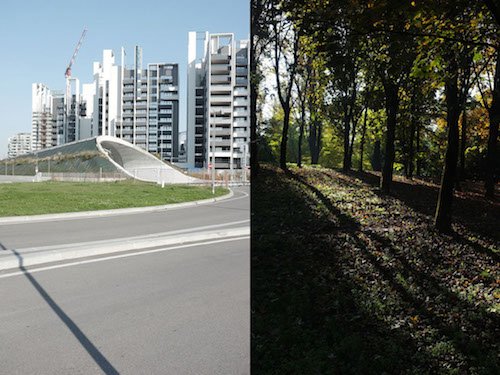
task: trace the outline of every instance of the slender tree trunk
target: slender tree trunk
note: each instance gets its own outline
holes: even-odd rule
[[[353,89],[349,98],[348,95],[349,90],[346,90],[346,103],[344,107],[344,150],[343,171],[349,171],[352,166],[352,154],[350,138],[351,132],[351,123],[353,119],[355,103],[357,94],[356,81],[356,72],[357,71],[353,70],[351,76],[351,84],[350,88]]]
[[[418,121],[415,125],[416,125],[416,146],[415,144],[416,150],[416,174],[417,176],[421,176],[421,165],[420,154],[421,150],[420,143],[420,125]]]
[[[405,178],[409,178],[409,159],[408,142],[408,138],[406,130],[407,130],[405,126],[402,126],[401,133],[400,138],[401,136],[401,146],[404,174]]]
[[[344,153],[343,154],[343,168],[342,166],[343,171],[349,171],[351,168],[351,164],[349,158],[350,131],[350,122],[351,124],[349,113],[349,107],[346,102],[344,109],[344,130],[343,149]]]
[[[415,114],[414,113],[415,109],[416,110],[414,105],[412,105],[412,111],[410,125],[409,143],[408,162],[408,175],[407,177],[411,179],[413,178],[414,166],[415,153],[414,152],[414,143],[416,124],[417,119]]]
[[[384,166],[383,164],[381,183],[381,190],[385,193],[389,193],[392,185],[393,167],[395,156],[395,133],[399,100],[398,97],[398,87],[392,83],[387,83],[384,85],[386,101],[387,121],[385,152]]]
[[[315,148],[316,130],[315,125],[315,116],[311,115],[309,126],[309,135],[308,140],[309,148],[311,156],[311,163],[314,164],[314,160]]]
[[[460,143],[460,161],[459,180],[461,181],[465,180],[465,154],[466,146],[467,138],[466,140],[467,128],[467,113],[466,106],[465,106],[462,112],[461,130]]]
[[[322,121],[318,121],[317,141],[317,146],[316,163],[319,164],[319,159],[321,151],[322,145]]]
[[[453,193],[456,176],[456,172],[459,149],[459,134],[458,123],[460,112],[458,94],[458,68],[455,62],[451,61],[449,72],[451,76],[448,78],[445,86],[447,110],[448,141],[442,178],[435,218],[435,227],[442,232],[447,232],[451,230],[451,220]]]
[[[311,161],[311,164],[315,165],[319,163],[319,158],[321,147],[321,135],[322,131],[321,126],[321,122],[315,118],[312,122],[310,138]]]
[[[254,43],[251,43],[250,60],[250,126],[250,158],[251,172],[253,179],[257,176],[259,167],[258,158],[257,122],[257,101],[258,93],[257,64]],[[256,25],[252,25],[251,30],[251,40],[254,40],[254,36],[257,32]],[[252,3],[251,10],[251,18],[255,19],[256,16],[255,11],[255,7]]]
[[[349,163],[352,168],[352,160],[354,145],[357,128],[357,119],[354,119],[354,116],[352,119],[352,124],[351,139],[349,149]]]
[[[488,146],[486,158],[486,176],[485,181],[486,197],[494,198],[496,173],[498,172],[499,154],[498,156],[497,144],[499,132],[500,114],[500,52],[497,52],[497,58],[495,71],[492,103],[488,112],[490,124],[489,127]]]
[[[250,110],[250,119],[251,123],[250,130],[250,135],[251,139],[250,146],[250,162],[252,170],[251,172],[254,178],[257,176],[259,167],[258,158],[258,152],[257,129],[257,86],[254,82],[251,86],[251,90],[250,97],[251,101]]]
[[[300,169],[302,166],[302,146],[304,133],[305,121],[305,106],[303,101],[301,104],[301,121],[299,129],[298,148],[297,163],[297,165]]]
[[[290,118],[290,109],[288,105],[285,105],[283,108],[284,112],[284,116],[282,134],[281,142],[280,147],[280,168],[283,170],[287,170],[287,164],[286,166],[287,158],[287,150],[288,134]]]
[[[366,106],[365,109],[364,117],[361,135],[360,146],[360,151],[359,164],[358,169],[360,172],[363,171],[364,148],[367,123],[367,118],[368,106]]]

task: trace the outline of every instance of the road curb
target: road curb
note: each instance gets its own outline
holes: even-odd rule
[[[194,246],[198,242],[219,239],[250,235],[250,227],[240,227],[238,228],[221,229],[214,231],[207,231],[194,234],[189,233],[171,236],[151,238],[145,238],[140,236],[136,239],[130,238],[124,240],[118,239],[112,240],[96,241],[76,244],[60,245],[23,249],[22,257],[17,251],[7,250],[9,253],[3,255],[0,259],[0,271],[10,271],[24,267],[69,260],[130,251],[135,250],[142,250],[157,247],[193,243]]]
[[[104,217],[127,214],[143,213],[161,211],[171,210],[190,207],[212,203],[231,198],[234,194],[233,190],[229,188],[229,193],[220,197],[188,202],[177,203],[157,206],[136,207],[104,210],[88,211],[64,213],[21,216],[7,217],[0,217],[0,224],[13,224],[48,221],[61,220],[66,220],[86,218]]]

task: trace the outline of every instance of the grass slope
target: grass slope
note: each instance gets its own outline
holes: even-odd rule
[[[192,186],[168,185],[163,188],[155,184],[130,181],[118,181],[109,183],[89,183],[55,182],[23,183],[0,184],[0,216],[13,216],[96,210],[160,205],[212,198],[211,188],[206,186]],[[227,189],[217,188],[214,196],[220,196],[227,193]]]
[[[344,174],[324,168],[293,169],[289,174],[265,165],[252,182],[253,205],[252,213],[252,368],[256,374],[499,374],[500,301],[499,242],[498,226],[500,213],[499,205],[472,197],[456,197],[454,235],[442,235],[432,228],[432,219],[437,191],[435,186],[397,182],[392,196],[383,196],[375,186],[376,178],[370,174]]]

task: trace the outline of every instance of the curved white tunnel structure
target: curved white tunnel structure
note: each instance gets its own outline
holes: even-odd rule
[[[140,148],[118,138],[107,136],[99,136],[95,139],[98,150],[102,152],[117,168],[133,178],[144,181],[163,183],[193,183],[201,181],[187,175],[168,164],[158,159]]]

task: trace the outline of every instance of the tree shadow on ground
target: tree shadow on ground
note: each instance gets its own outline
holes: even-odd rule
[[[476,193],[469,195],[463,192],[456,192],[454,198],[452,211],[453,215],[453,220],[463,225],[476,233],[493,238],[497,241],[500,241],[500,233],[498,224],[500,221],[500,203],[486,199]],[[439,191],[439,187],[433,184],[428,183],[424,184],[417,181],[405,180],[394,180],[391,192],[391,196],[400,200],[415,210],[431,217],[434,216],[438,198]],[[351,171],[345,174],[360,180],[373,187],[379,187],[379,176],[368,172]]]
[[[120,374],[115,368],[85,334],[79,327],[65,312],[55,301],[24,265],[24,261],[22,255],[14,249],[8,249],[0,242],[0,249],[11,252],[18,260],[19,264],[18,268],[51,309],[65,325],[78,341],[91,357],[94,361],[105,374]]]
[[[295,172],[284,173],[264,167],[252,186],[255,199],[252,215],[252,338],[252,368],[258,373],[437,373],[444,371],[443,362],[462,371],[473,368],[488,371],[497,367],[494,341],[496,317],[484,309],[461,299],[423,266],[419,267],[388,239],[365,227],[347,213],[341,211],[320,189]],[[454,318],[447,312],[458,312],[458,316]]]

